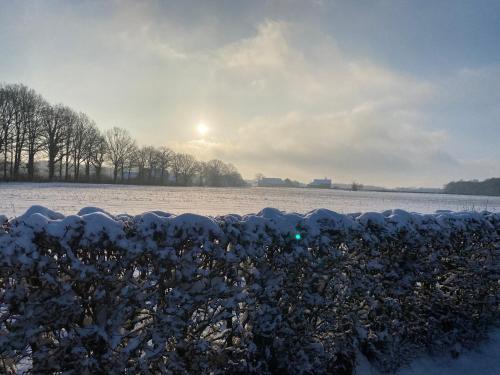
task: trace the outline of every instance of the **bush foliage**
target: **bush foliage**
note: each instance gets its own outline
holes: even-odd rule
[[[500,291],[500,213],[462,213],[412,214],[399,210],[376,213],[342,215],[326,210],[317,210],[304,215],[283,213],[269,208],[256,215],[230,215],[212,218],[188,214],[176,216],[154,211],[137,216],[110,215],[92,207],[67,217],[36,205],[20,218],[4,221],[0,228],[0,370],[9,373],[21,368],[33,373],[96,374],[189,374],[193,373],[276,374],[351,374],[361,354],[383,371],[393,371],[418,355],[452,350],[456,354],[485,337],[488,328],[498,320]]]

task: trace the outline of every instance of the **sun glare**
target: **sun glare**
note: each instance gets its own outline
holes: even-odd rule
[[[203,122],[199,122],[197,126],[197,131],[200,136],[203,136],[207,134],[209,130],[208,126]]]

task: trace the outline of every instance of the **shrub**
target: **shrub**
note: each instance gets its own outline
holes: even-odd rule
[[[441,213],[429,215],[411,214],[400,210],[356,215],[342,215],[326,210],[316,210],[304,215],[283,213],[273,209],[266,209],[256,215],[230,215],[212,218],[188,214],[176,216],[160,212],[152,212],[137,216],[119,215],[115,217],[98,209],[84,209],[79,214],[66,217],[36,205],[21,217],[2,223],[0,234],[0,368],[7,372],[23,366],[33,373],[108,374],[268,373],[273,374],[352,373],[356,363],[356,353],[362,353],[381,370],[393,371],[419,354],[470,347],[485,336],[488,328],[498,319],[500,291],[499,283],[500,215],[491,213]]]

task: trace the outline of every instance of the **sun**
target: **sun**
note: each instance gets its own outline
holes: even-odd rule
[[[197,125],[196,129],[198,133],[200,136],[204,136],[208,133],[209,129],[207,125],[203,122],[199,122]]]

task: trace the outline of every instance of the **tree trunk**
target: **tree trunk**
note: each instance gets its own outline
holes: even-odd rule
[[[49,154],[48,168],[49,170],[49,179],[51,182],[54,178],[55,174],[55,156]]]
[[[4,150],[4,179],[7,179],[7,163],[8,157],[7,159],[8,149],[8,145],[7,140],[8,142],[7,136],[5,136],[4,145],[5,145]]]
[[[80,162],[81,161],[75,161],[74,170],[74,180],[76,183],[79,179]]]
[[[33,180],[34,178],[34,154],[31,150],[29,151],[27,168],[28,170],[28,176],[30,180]]]
[[[70,155],[66,154],[65,161],[65,180],[67,181],[69,178],[69,156]]]
[[[90,163],[87,159],[85,167],[85,173],[86,181],[88,182],[90,179]]]
[[[96,166],[95,168],[96,178],[97,182],[100,182],[101,178],[101,172],[102,166]]]

